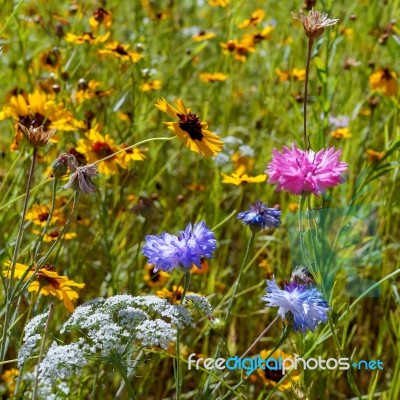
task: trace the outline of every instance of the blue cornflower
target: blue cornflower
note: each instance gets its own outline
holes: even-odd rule
[[[188,270],[194,265],[201,269],[201,257],[212,258],[214,252],[216,248],[216,240],[214,234],[206,225],[202,220],[201,222],[192,226],[192,224],[187,225],[184,231],[180,231],[178,236],[173,235],[166,232],[159,236],[153,235],[149,235],[145,237],[146,242],[143,248],[142,253],[149,258],[149,264],[155,264],[154,272],[160,269],[166,272],[169,272],[178,267],[183,268]]]
[[[296,282],[291,282],[285,285],[283,290],[278,287],[275,278],[272,280],[267,280],[267,294],[261,299],[265,301],[267,306],[278,307],[278,315],[285,319],[286,314],[290,313],[294,323],[294,331],[300,330],[304,334],[308,328],[312,333],[320,322],[327,323],[327,314],[330,309],[326,300],[324,300],[322,294],[316,288],[309,285]]]
[[[237,218],[242,220],[245,224],[249,225],[250,229],[255,232],[259,231],[266,228],[275,228],[279,227],[280,223],[280,217],[282,213],[278,208],[268,208],[265,204],[260,201],[256,201],[255,203],[249,206],[250,210],[238,214]]]

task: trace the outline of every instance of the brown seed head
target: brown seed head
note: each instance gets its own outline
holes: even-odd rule
[[[317,11],[311,10],[307,16],[302,12],[299,17],[293,14],[292,14],[294,18],[302,22],[307,37],[314,40],[315,39],[322,35],[326,27],[334,25],[340,20],[336,19],[330,19],[327,14],[324,14]]]
[[[46,145],[54,134],[55,134],[56,130],[52,129],[45,131],[44,126],[42,125],[38,127],[34,127],[32,126],[28,128],[22,124],[18,124],[20,128],[29,142],[33,147],[42,147]]]

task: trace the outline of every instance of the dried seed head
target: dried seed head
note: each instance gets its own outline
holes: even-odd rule
[[[68,169],[72,172],[76,171],[78,167],[76,159],[74,155],[67,153],[63,153],[53,162],[52,166],[52,170],[53,176],[58,177],[60,177],[66,174]]]
[[[44,126],[42,125],[38,127],[34,127],[32,126],[28,128],[22,124],[18,124],[20,128],[29,142],[33,147],[41,147],[46,145],[49,141],[56,131],[55,129],[50,129],[52,130],[45,131]]]
[[[315,39],[322,35],[326,27],[334,25],[340,20],[336,19],[330,19],[327,14],[324,14],[317,11],[311,10],[307,17],[303,12],[299,17],[293,14],[292,14],[294,18],[302,22],[307,37],[314,40]]]
[[[91,164],[81,167],[77,167],[75,171],[71,174],[68,182],[62,188],[71,188],[84,194],[88,195],[96,192],[96,187],[92,179],[97,176],[97,166],[93,164]]]

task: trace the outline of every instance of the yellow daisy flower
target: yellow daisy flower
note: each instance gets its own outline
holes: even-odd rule
[[[257,369],[257,373],[264,383],[265,385],[274,386],[278,385],[279,389],[283,391],[287,390],[291,388],[291,379],[294,383],[299,381],[299,374],[298,370],[288,371],[290,375],[283,383],[279,384],[279,382],[286,374],[282,374],[282,370],[275,370],[267,368],[263,369]],[[278,360],[280,356],[283,359],[289,358],[294,360],[294,358],[279,349],[274,352],[270,358]],[[262,350],[260,353],[260,357],[263,359],[267,359],[268,355],[270,354],[271,350]],[[268,364],[272,366],[271,362]]]
[[[168,280],[170,276],[170,274],[163,271],[159,270],[156,272],[154,272],[154,265],[150,264],[146,264],[145,267],[145,271],[144,280],[148,286],[152,288],[157,287],[161,287],[165,285],[165,284]]]
[[[113,42],[106,45],[104,49],[97,50],[99,54],[112,55],[124,61],[130,61],[134,64],[143,58],[144,56],[134,51],[129,51],[129,45],[124,45],[117,42]]]
[[[101,24],[106,28],[110,28],[112,24],[112,16],[111,12],[105,9],[100,7],[95,10],[89,21],[90,27],[91,25],[92,30],[97,30],[98,28]]]
[[[10,117],[16,121],[14,142],[11,146],[11,150],[17,150],[23,135],[22,131],[18,124],[25,126],[28,130],[30,127],[37,128],[43,127],[45,132],[54,129],[58,131],[71,131],[75,129],[76,122],[73,117],[72,113],[66,109],[62,103],[56,103],[53,95],[37,90],[32,93],[26,95],[18,94],[11,97],[7,105],[4,106],[3,110],[0,114],[0,120]]]
[[[230,0],[208,0],[208,2],[211,6],[216,7],[225,7],[229,4]]]
[[[179,304],[184,290],[185,289],[181,286],[173,285],[172,287],[172,291],[169,291],[169,290],[165,288],[156,292],[156,295],[161,298],[164,298],[168,300],[173,304]],[[189,294],[193,294],[193,292],[187,292],[186,295]]]
[[[188,148],[193,151],[201,154],[207,157],[214,156],[223,149],[223,143],[218,136],[208,130],[208,123],[201,121],[199,117],[191,112],[191,108],[187,108],[181,99],[175,100],[176,108],[172,106],[163,98],[160,98],[155,105],[157,108],[179,121],[177,122],[165,122],[169,129],[173,131],[184,144]]]
[[[253,170],[255,161],[253,157],[247,156],[242,155],[239,151],[237,151],[232,154],[231,159],[235,166],[236,172],[243,170],[243,172],[246,171],[251,171]]]
[[[367,158],[370,163],[377,163],[381,161],[384,157],[385,156],[385,152],[381,152],[375,151],[371,149],[368,149],[367,152]]]
[[[26,220],[32,221],[35,225],[45,226],[47,219],[49,215],[50,209],[49,207],[38,204],[33,204],[31,208],[26,214]],[[54,210],[52,217],[52,222],[55,222],[59,220],[62,216],[59,210]]]
[[[101,90],[100,88],[102,84],[101,82],[94,80],[90,80],[89,82],[84,84],[80,85],[78,90],[74,93],[74,100],[79,103],[84,102],[82,101],[88,100],[99,97],[103,97],[111,95],[112,90]]]
[[[342,128],[338,128],[329,134],[329,135],[335,139],[342,139],[351,138],[352,136],[352,134],[350,132],[348,127],[344,127]]]
[[[162,86],[162,81],[160,80],[153,80],[155,81],[151,81],[143,83],[140,87],[140,90],[144,92],[148,92],[154,90],[159,90]]]
[[[201,73],[199,76],[200,80],[201,80],[204,82],[220,82],[224,81],[228,79],[229,75],[223,73],[217,72],[213,73]]]
[[[86,32],[80,35],[76,35],[71,33],[67,33],[64,37],[66,41],[71,43],[80,44],[87,43],[91,45],[97,45],[106,41],[107,41],[110,35],[110,32],[107,32],[105,35],[101,36],[96,36],[91,32]]]
[[[235,39],[224,43],[220,43],[224,54],[234,54],[234,58],[239,61],[244,62],[247,60],[248,54],[255,51],[252,38],[248,36],[239,41]]]
[[[274,26],[266,26],[266,27],[261,30],[263,31],[255,32],[250,34],[244,35],[243,40],[243,41],[252,43],[253,47],[254,46],[264,40],[268,40],[270,37],[271,32],[274,30]]]
[[[304,81],[305,79],[305,69],[301,69],[295,68],[291,70],[293,71],[285,71],[278,69],[274,70],[278,76],[280,81],[288,81],[292,79],[295,81]]]
[[[384,68],[377,71],[370,75],[369,80],[370,88],[379,91],[388,96],[395,96],[398,90],[397,75],[394,71],[388,68]]]
[[[264,18],[265,14],[265,11],[261,9],[256,9],[252,14],[250,18],[245,20],[237,26],[241,29],[257,25],[257,24],[261,23]]]
[[[268,175],[264,174],[258,175],[254,177],[250,177],[245,173],[245,169],[242,167],[243,168],[239,168],[236,172],[231,175],[229,175],[222,173],[221,174],[223,177],[222,183],[228,183],[236,185],[243,185],[249,183],[258,183],[265,182]]]
[[[201,263],[201,268],[198,268],[194,263],[190,271],[192,274],[196,274],[201,275],[208,273],[209,269],[209,263],[207,259],[203,258],[202,257],[200,261]]]
[[[7,391],[10,396],[12,396],[14,392],[16,384],[16,380],[19,375],[19,370],[16,368],[12,368],[5,371],[1,374],[1,379],[5,384],[7,388]]]
[[[212,32],[200,31],[199,34],[196,35],[192,37],[192,40],[195,42],[199,42],[211,39],[217,36],[216,35],[216,34]]]
[[[108,134],[104,136],[97,131],[97,129],[90,129],[85,135],[86,139],[79,139],[75,150],[84,155],[88,163],[90,164],[108,156],[120,150],[120,147],[117,146],[112,138]],[[127,167],[123,153],[120,153],[102,162],[98,164],[98,172],[106,175],[112,175],[118,172],[118,165],[125,170]]]
[[[51,242],[57,240],[61,233],[61,231],[57,229],[55,229],[45,234],[43,238],[43,242]],[[68,232],[63,235],[63,240],[70,240],[76,238],[77,234],[73,232]],[[35,234],[40,235],[41,233],[37,231],[34,231]]]
[[[74,310],[74,306],[72,302],[79,298],[78,293],[70,287],[84,288],[85,284],[81,283],[77,283],[71,280],[69,280],[67,276],[60,276],[55,270],[54,266],[50,265],[45,265],[44,267],[40,268],[35,278],[28,287],[28,292],[37,292],[46,296],[51,295],[56,297],[64,302],[64,305],[68,311],[72,313]],[[18,263],[16,265],[14,275],[16,279],[21,278],[29,267]],[[9,279],[11,275],[11,269],[10,271],[11,262],[5,262],[6,269],[3,274]],[[33,276],[35,269],[33,266],[23,280],[26,281]]]

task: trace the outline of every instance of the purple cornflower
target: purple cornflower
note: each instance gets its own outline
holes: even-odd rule
[[[248,211],[242,212],[237,215],[237,218],[242,220],[246,224],[248,225],[253,232],[257,232],[263,229],[268,228],[275,228],[279,227],[280,223],[280,217],[282,213],[278,208],[268,208],[265,204],[260,201],[256,201],[255,203],[250,205],[250,210]]]
[[[326,323],[328,318],[327,314],[330,309],[326,300],[324,300],[321,292],[311,285],[303,284],[293,281],[285,285],[283,290],[278,287],[274,277],[272,281],[267,280],[267,294],[262,297],[268,307],[279,307],[278,311],[278,315],[284,318],[289,314],[293,319],[295,332],[299,330],[305,334],[307,327],[312,333],[320,322]]]
[[[321,193],[325,193],[327,188],[332,187],[344,182],[343,173],[348,169],[348,164],[339,160],[341,154],[341,150],[335,151],[333,147],[327,149],[323,149],[316,153],[311,150],[304,151],[300,149],[299,150],[293,142],[292,149],[283,146],[283,154],[274,148],[273,153],[274,155],[265,172],[269,175],[268,183],[277,184],[277,191],[286,190],[293,194],[299,195],[305,193],[313,193],[318,197]]]
[[[146,242],[142,252],[145,256],[149,258],[148,262],[155,265],[154,271],[160,269],[166,272],[169,272],[178,267],[188,270],[194,265],[201,269],[201,257],[212,258],[214,252],[216,248],[216,240],[214,234],[206,225],[202,220],[200,223],[194,225],[188,224],[184,231],[180,231],[178,236],[173,235],[166,232],[159,236],[153,235],[147,235],[145,238]]]

